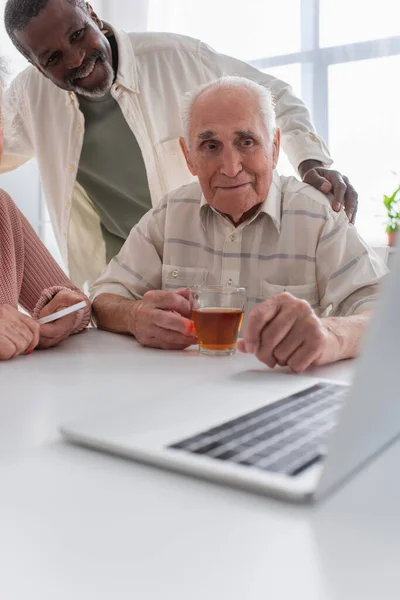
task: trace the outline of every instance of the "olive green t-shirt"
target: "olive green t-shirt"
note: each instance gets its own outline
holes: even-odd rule
[[[134,135],[126,122],[118,104],[110,93],[99,99],[94,100],[79,96],[80,108],[85,116],[85,131],[82,151],[78,168],[77,179],[90,198],[100,218],[101,226],[106,248],[107,263],[120,250],[131,229],[151,207],[151,199],[145,166],[141,151]]]

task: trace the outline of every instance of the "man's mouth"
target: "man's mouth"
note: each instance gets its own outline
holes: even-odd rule
[[[97,64],[100,59],[96,59],[88,65],[86,66],[84,70],[76,75],[75,76],[73,80],[74,82],[79,81],[81,81],[89,77],[93,72]]]
[[[248,185],[252,185],[251,184],[250,182],[246,182],[244,183],[226,186],[216,186],[220,189],[225,190],[230,190],[239,189]]]
[[[98,61],[94,61],[92,64],[87,67],[85,71],[74,78],[75,81],[87,78],[93,71],[97,62]]]

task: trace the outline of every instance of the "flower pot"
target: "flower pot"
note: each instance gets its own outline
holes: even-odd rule
[[[387,231],[388,246],[391,247],[395,246],[396,245],[396,241],[397,231],[393,232],[394,231],[389,231],[388,233]]]

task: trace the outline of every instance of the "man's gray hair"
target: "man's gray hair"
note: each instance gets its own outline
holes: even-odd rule
[[[203,93],[209,90],[238,89],[246,89],[252,93],[257,98],[261,115],[268,133],[271,139],[276,130],[276,122],[273,97],[271,91],[267,88],[248,78],[236,76],[224,76],[220,78],[202,85],[192,92],[185,94],[182,105],[181,116],[183,124],[184,138],[188,147],[189,145],[189,134],[192,109],[195,102]]]
[[[52,0],[8,0],[5,7],[4,20],[6,30],[11,40],[20,53],[24,55],[27,59],[31,59],[27,51],[18,41],[15,35],[15,31],[23,31],[28,25],[32,18],[36,17],[47,5]],[[88,7],[85,0],[65,0],[71,4],[78,6],[87,13],[88,11]]]

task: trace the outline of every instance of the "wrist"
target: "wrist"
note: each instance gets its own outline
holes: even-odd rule
[[[298,166],[298,171],[302,179],[304,179],[305,174],[310,170],[314,168],[320,167],[324,166],[322,162],[314,159],[308,159],[304,161]]]
[[[141,299],[133,302],[130,302],[131,306],[129,308],[129,313],[127,316],[127,332],[136,337],[138,317],[139,317],[138,311],[140,310],[142,303]]]

